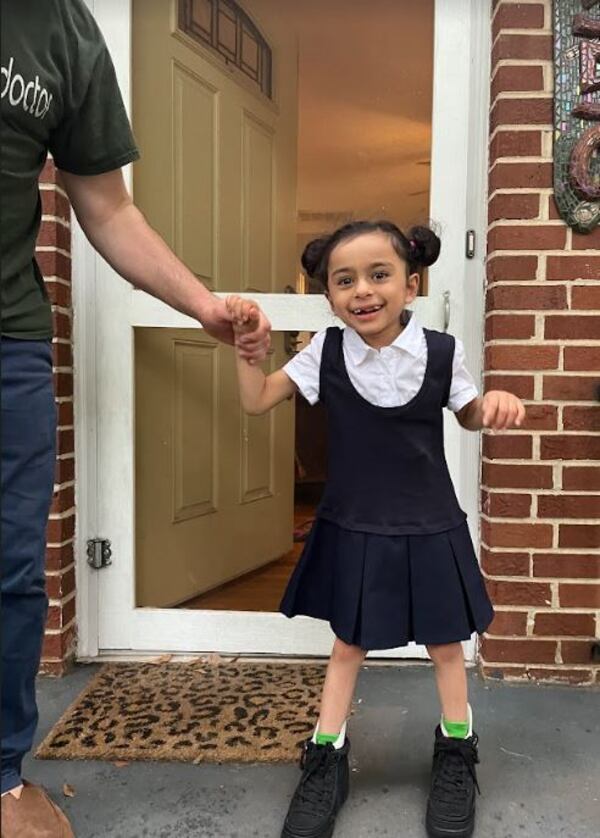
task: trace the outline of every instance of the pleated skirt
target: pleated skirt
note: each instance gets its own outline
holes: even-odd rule
[[[484,584],[466,522],[453,530],[430,535],[381,535],[347,530],[328,520],[317,518],[305,545],[302,555],[289,581],[279,610],[288,617],[303,615],[328,621],[335,635],[345,642],[369,650],[381,650],[403,646],[412,641],[421,644],[445,644],[468,639],[473,632],[482,633],[492,621],[494,612]]]

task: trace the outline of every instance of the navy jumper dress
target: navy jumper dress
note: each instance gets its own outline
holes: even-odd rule
[[[357,392],[349,377],[344,360],[342,329],[328,328],[320,367],[320,399],[327,410],[329,442],[328,477],[316,520],[280,605],[285,616],[305,615],[329,621],[336,637],[367,650],[394,648],[412,641],[424,644],[444,644],[468,639],[474,631],[481,633],[489,626],[494,614],[475,555],[464,512],[460,509],[445,459],[443,435],[443,407],[447,404],[452,376],[454,337],[426,329],[427,365],[422,387],[411,401],[399,407],[376,407]]]

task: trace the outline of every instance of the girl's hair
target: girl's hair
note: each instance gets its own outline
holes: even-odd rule
[[[302,267],[309,278],[318,280],[327,291],[329,261],[332,250],[342,242],[370,232],[382,232],[389,235],[394,249],[400,258],[407,263],[409,273],[421,273],[423,269],[436,261],[440,253],[441,241],[435,232],[428,226],[414,226],[405,234],[392,222],[386,220],[370,221],[365,219],[348,223],[331,234],[313,240],[306,245],[301,258]]]

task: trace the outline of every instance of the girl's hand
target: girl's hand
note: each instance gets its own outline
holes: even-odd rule
[[[525,407],[519,398],[506,391],[490,391],[483,396],[482,405],[482,417],[483,427],[495,430],[503,430],[513,427],[520,427],[526,415]]]
[[[236,295],[231,295],[225,299],[225,305],[231,320],[237,349],[240,357],[248,360],[252,363],[261,361],[266,357],[270,344],[270,323],[254,301],[242,298]],[[257,351],[257,345],[260,341],[260,351]]]

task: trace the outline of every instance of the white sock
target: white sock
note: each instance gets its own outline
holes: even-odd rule
[[[347,723],[345,721],[342,726],[339,734],[337,740],[333,744],[334,749],[338,750],[342,748],[345,742],[346,736]],[[311,741],[316,744],[318,731],[319,731],[319,723],[317,723]]]

